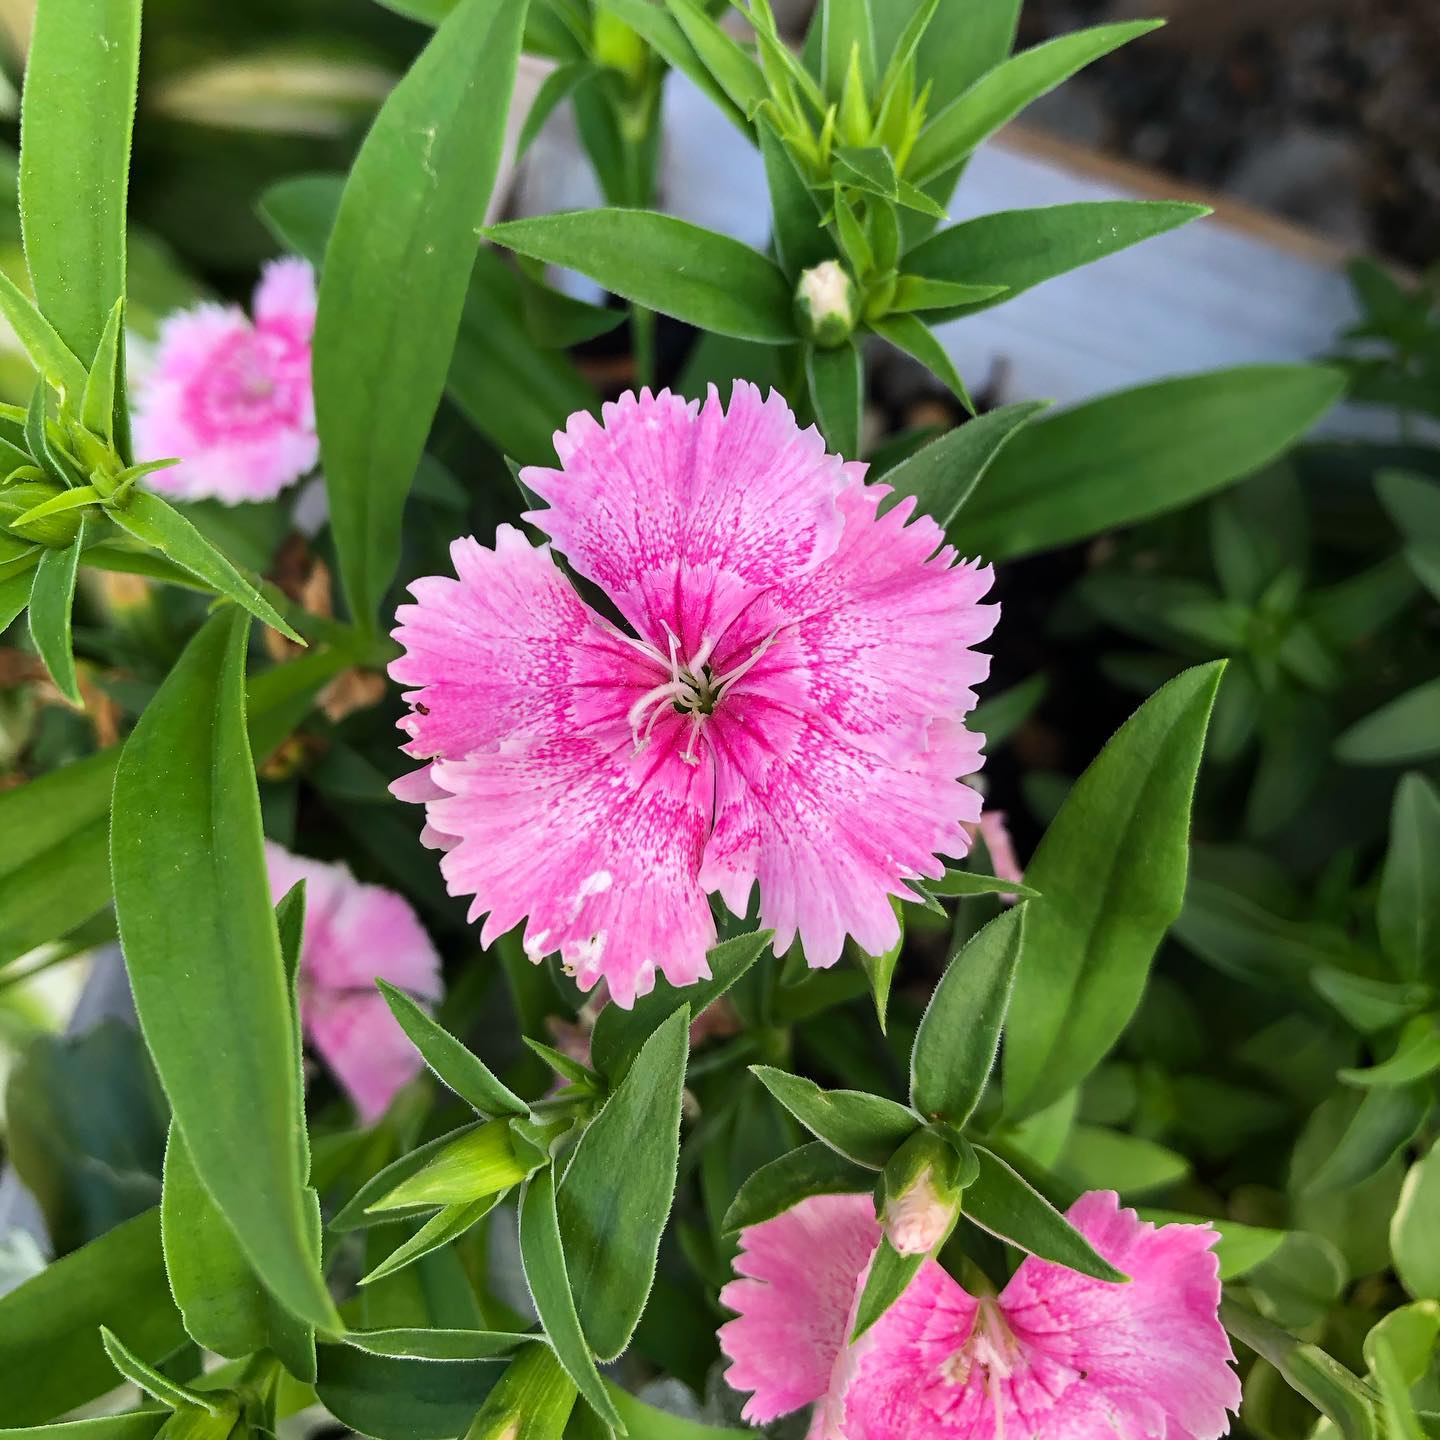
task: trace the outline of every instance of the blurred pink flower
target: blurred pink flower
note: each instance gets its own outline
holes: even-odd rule
[[[437,1001],[442,993],[439,956],[407,900],[391,890],[357,881],[346,865],[298,856],[267,840],[266,853],[272,895],[277,901],[302,879],[307,885],[299,986],[302,1024],[308,1039],[347,1091],[366,1125],[380,1118],[397,1092],[423,1069],[422,1059],[393,1016],[374,983],[380,977],[422,1001]]]
[[[154,367],[138,390],[134,419],[135,450],[140,460],[179,457],[182,464],[149,476],[147,485],[181,500],[215,498],[227,503],[268,500],[315,467],[319,457],[311,383],[311,348],[316,302],[314,272],[304,259],[286,258],[267,263],[254,296],[253,323],[238,306],[206,303],[172,314],[162,324]]]
[[[1023,883],[1024,873],[1017,857],[1007,823],[1006,812],[986,808],[981,814],[978,830],[987,850],[993,874],[1000,879]],[[1000,897],[1006,904],[1014,904],[1019,897],[1014,893],[1003,893]]]
[[[1068,1218],[1108,1260],[1132,1278],[1113,1285],[1028,1256],[999,1295],[975,1299],[933,1261],[927,1261],[900,1299],[853,1347],[844,1343],[880,1233],[868,1196],[813,1196],[776,1218],[742,1231],[737,1279],[721,1292],[721,1302],[739,1314],[718,1332],[732,1387],[752,1392],[744,1416],[759,1424],[813,1402],[812,1440],[1066,1440],[1101,1435],[1120,1440],[1213,1440],[1226,1433],[1241,1396],[1231,1348],[1217,1317],[1220,1289],[1211,1227],[1142,1222],[1110,1192],[1089,1192],[1072,1205]]]
[[[622,631],[584,603],[545,547],[502,525],[492,551],[467,538],[451,547],[458,576],[420,579],[394,633],[406,652],[390,673],[410,688],[406,752],[430,764],[395,785],[399,797],[423,802],[450,893],[471,896],[486,944],[525,920],[524,948],[535,960],[555,951],[585,990],[603,976],[622,1007],[652,988],[657,968],[676,986],[707,976],[706,951],[717,936],[707,891],[744,915],[758,880],[761,925],[775,929],[777,953],[799,936],[811,965],[833,964],[848,933],[869,953],[882,954],[899,936],[890,896],[907,894],[905,881],[943,873],[937,855],[963,856],[981,803],[960,778],[979,767],[981,740],[962,725],[989,661],[971,648],[991,633],[998,610],[978,603],[992,581],[989,568],[957,563],[938,525],[905,501],[878,517],[887,486],[863,484],[864,467],[827,454],[816,430],[801,431],[781,398],[738,381],[727,413],[713,387],[705,405],[669,394],[627,394],[596,418],[579,412],[555,438],[562,469],[527,469],[522,478],[551,508],[531,514],[576,571],[606,593],[631,630]]]

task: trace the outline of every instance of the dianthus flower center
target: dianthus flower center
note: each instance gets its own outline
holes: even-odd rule
[[[297,405],[289,372],[293,367],[280,337],[248,330],[232,337],[215,356],[210,366],[191,383],[191,412],[212,441],[247,438],[267,432],[278,421],[292,422]]]
[[[988,1297],[980,1300],[970,1334],[962,1345],[944,1360],[940,1368],[942,1378],[950,1384],[963,1387],[977,1370],[983,1383],[993,1398],[997,1384],[1011,1377],[1021,1356],[1021,1348],[1005,1321],[996,1298]]]
[[[699,764],[698,744],[705,723],[735,685],[759,661],[779,633],[774,630],[744,658],[721,674],[709,663],[717,645],[717,637],[705,636],[692,655],[684,656],[681,642],[667,624],[668,653],[662,653],[656,646],[634,637],[621,637],[659,666],[665,678],[638,698],[627,714],[637,755],[648,742],[656,723],[668,703],[675,712],[689,717],[690,728],[682,758],[688,764]]]

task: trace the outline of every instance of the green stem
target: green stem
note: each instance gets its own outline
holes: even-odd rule
[[[655,371],[656,363],[655,350],[656,328],[656,317],[654,312],[638,305],[631,305],[631,324],[632,344],[637,388],[654,387],[656,379]]]

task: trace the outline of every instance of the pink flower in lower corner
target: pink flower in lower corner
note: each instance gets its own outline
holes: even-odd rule
[[[309,263],[293,257],[268,262],[255,293],[252,320],[237,306],[206,303],[175,313],[163,322],[153,369],[138,390],[134,421],[135,451],[141,460],[179,457],[181,464],[150,476],[146,484],[179,500],[215,498],[228,504],[268,500],[316,467],[319,456],[311,382],[311,348],[316,306],[315,278]]]
[[[381,977],[421,1001],[438,1001],[442,992],[439,956],[407,900],[391,890],[359,882],[345,865],[298,856],[267,840],[266,852],[271,892],[277,901],[302,879],[307,885],[299,980],[302,1024],[306,1037],[338,1079],[367,1125],[381,1116],[397,1092],[423,1069],[422,1059],[393,1016],[374,982]]]
[[[585,990],[603,978],[622,1007],[652,988],[657,969],[678,986],[707,976],[706,950],[716,939],[710,892],[743,916],[758,882],[760,919],[782,953],[798,935],[812,966],[834,963],[848,934],[868,953],[883,953],[899,935],[890,897],[907,894],[906,881],[943,873],[937,855],[963,856],[981,803],[960,778],[979,768],[981,739],[963,726],[989,662],[972,648],[992,632],[998,607],[979,603],[991,583],[990,569],[957,561],[939,526],[904,501],[879,514],[888,487],[863,483],[864,467],[827,454],[817,431],[800,429],[782,398],[738,381],[727,413],[713,387],[704,405],[668,393],[627,395],[595,417],[577,413],[555,440],[562,467],[523,471],[524,482],[550,506],[527,517],[547,532],[572,569],[603,591],[622,620],[615,624],[583,602],[550,551],[502,525],[493,550],[464,538],[451,548],[458,576],[418,580],[393,632],[405,651],[390,673],[408,689],[407,753],[427,764],[394,787],[399,797],[423,802],[450,893],[471,896],[486,945],[524,920],[524,948],[535,960],[555,951]]]
[[[1110,1192],[1087,1192],[1067,1216],[1105,1258],[1132,1278],[1113,1285],[1029,1256],[998,1296],[975,1299],[935,1262],[928,1260],[894,1306],[852,1347],[845,1341],[880,1233],[869,1196],[814,1196],[774,1219],[742,1231],[737,1279],[720,1292],[722,1303],[739,1314],[718,1332],[733,1388],[752,1392],[744,1416],[759,1424],[813,1403],[812,1440],[1154,1440],[1218,1440],[1241,1398],[1230,1345],[1217,1316],[1221,1292],[1210,1226],[1143,1223]]]

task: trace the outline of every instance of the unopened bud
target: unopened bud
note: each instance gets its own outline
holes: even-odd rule
[[[82,516],[81,508],[58,511],[18,525],[16,521],[28,512],[48,500],[65,493],[65,488],[47,480],[23,480],[0,488],[0,525],[22,539],[54,548],[64,548],[73,541],[80,527]]]
[[[906,1141],[886,1165],[884,1177],[885,1204],[881,1222],[886,1237],[897,1254],[908,1256],[932,1254],[944,1241],[959,1218],[962,1192],[960,1159],[950,1144],[932,1131],[922,1130]]]
[[[795,301],[796,316],[803,334],[820,348],[827,349],[841,346],[854,330],[857,318],[855,287],[849,275],[837,261],[829,260],[803,272],[798,282]]]

